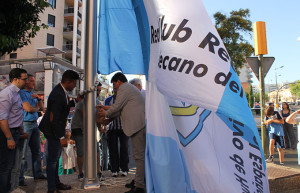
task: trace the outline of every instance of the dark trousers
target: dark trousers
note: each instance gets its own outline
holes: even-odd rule
[[[284,135],[285,147],[287,148],[291,148],[295,149],[297,145],[296,139],[295,136],[294,129],[292,124],[287,124],[289,123],[284,122],[283,127]]]
[[[31,151],[32,165],[32,170],[34,178],[38,178],[42,175],[41,164],[41,152],[40,148],[41,144],[40,139],[40,131],[38,127],[36,122],[24,122],[23,124],[24,128],[24,132],[28,134],[28,139],[25,139],[24,145],[22,153],[23,153],[22,158],[22,162],[21,167],[19,181],[24,181],[25,180],[24,176],[24,172],[27,167],[27,146],[29,146]]]
[[[96,144],[98,145],[97,148],[97,153],[98,153],[100,149],[100,154],[101,152],[100,156],[100,166],[103,170],[104,171],[108,170],[108,143],[107,134],[105,133],[104,132],[101,136],[101,141],[100,141]]]
[[[45,137],[47,138],[48,148],[48,155],[46,155],[47,165],[46,169],[48,186],[48,191],[53,191],[56,189],[56,185],[60,183],[59,177],[58,174],[59,163],[59,159],[61,155],[62,149],[59,139],[50,137]]]
[[[128,168],[129,159],[128,152],[128,143],[129,137],[124,134],[123,130],[110,130],[107,132],[108,142],[109,154],[110,156],[111,172],[117,172],[120,170],[128,172],[129,169]],[[120,142],[120,151],[117,150],[119,150],[118,146],[119,148],[118,142]]]
[[[8,149],[7,146],[7,140],[4,134],[0,128],[0,193],[8,193],[11,188],[11,183],[10,185],[11,177],[11,172],[13,168],[15,160],[16,153],[16,149],[17,147],[20,134],[20,130],[18,129],[10,129],[10,131],[14,140],[16,144],[16,148],[12,150]]]

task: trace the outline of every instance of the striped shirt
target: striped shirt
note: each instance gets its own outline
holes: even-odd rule
[[[108,130],[118,130],[122,129],[122,126],[120,117],[118,117],[114,119],[108,126]],[[104,100],[104,105],[107,106],[112,106],[114,104],[115,100],[114,95],[112,95],[108,97]]]

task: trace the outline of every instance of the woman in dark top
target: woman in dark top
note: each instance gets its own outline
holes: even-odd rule
[[[292,148],[294,150],[296,147],[296,140],[294,132],[293,125],[291,124],[286,123],[286,118],[292,113],[290,109],[288,104],[285,102],[283,102],[282,105],[282,109],[281,114],[284,120],[283,128],[284,132],[285,148],[287,149]]]

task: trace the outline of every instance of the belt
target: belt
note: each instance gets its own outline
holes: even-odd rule
[[[22,121],[24,122],[35,123],[37,121]]]
[[[12,128],[9,129],[12,129],[17,130],[22,128],[20,127],[16,127]]]

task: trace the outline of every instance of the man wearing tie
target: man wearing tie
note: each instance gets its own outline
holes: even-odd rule
[[[72,91],[76,86],[79,76],[77,72],[70,70],[66,70],[63,75],[61,82],[53,89],[49,96],[47,104],[47,110],[39,126],[40,129],[44,134],[47,139],[48,143],[47,170],[46,168],[48,187],[48,193],[60,192],[58,190],[67,190],[71,189],[71,186],[61,183],[58,176],[58,172],[59,160],[62,150],[62,146],[66,146],[68,142],[64,139],[65,133],[65,129],[66,123],[70,108],[71,107],[75,106],[75,102],[68,99],[68,91]]]

